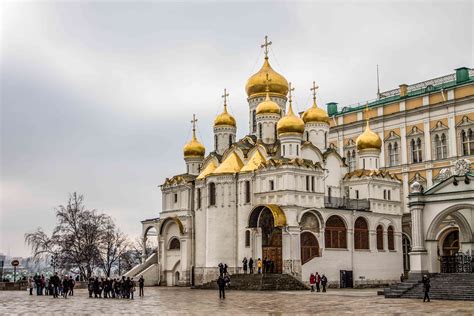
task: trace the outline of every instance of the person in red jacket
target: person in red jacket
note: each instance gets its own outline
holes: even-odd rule
[[[314,292],[314,286],[316,282],[316,278],[314,274],[312,273],[311,272],[310,279],[311,292]]]

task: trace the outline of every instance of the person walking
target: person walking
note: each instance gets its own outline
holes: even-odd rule
[[[429,303],[430,301],[429,293],[431,285],[430,284],[430,280],[428,276],[426,275],[425,274],[422,281],[423,283],[424,297],[423,302],[426,302],[426,299]]]
[[[134,299],[134,293],[136,290],[136,283],[132,277],[130,283],[131,287],[131,291],[130,293],[131,299]]]
[[[143,276],[140,276],[138,283],[139,283],[139,296],[144,296],[144,280]]]
[[[328,281],[326,276],[323,274],[321,278],[321,282],[322,286],[323,287],[322,292],[326,292],[326,288],[327,284]]]
[[[219,276],[218,280],[217,281],[218,286],[219,290],[219,298],[221,299],[225,299],[225,288],[226,282],[223,276]]]
[[[243,273],[246,274],[247,274],[247,266],[248,262],[246,257],[245,256],[242,262],[243,264]]]
[[[403,272],[400,276],[400,282],[403,283],[404,281],[404,276]]]
[[[257,268],[258,274],[261,274],[262,270],[262,262],[260,258],[258,258],[257,263]]]
[[[69,278],[69,295],[72,296],[74,295],[74,290],[75,282],[74,277],[73,279],[71,275]]]
[[[316,281],[315,275],[312,273],[311,273],[309,281],[311,289],[311,292],[314,292],[314,289]]]
[[[252,258],[250,258],[248,263],[249,265],[249,273],[252,274],[253,274],[254,270],[253,272],[253,266],[254,262]]]
[[[318,273],[317,271],[315,277],[316,287],[316,291],[319,292],[320,292],[320,289],[321,277]]]

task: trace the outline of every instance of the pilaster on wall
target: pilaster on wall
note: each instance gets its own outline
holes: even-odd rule
[[[407,151],[406,132],[406,126],[402,126],[400,129],[401,147],[401,160],[403,165],[407,164]]]
[[[456,135],[456,127],[454,114],[450,114],[448,117],[448,124],[449,130],[448,134],[449,134],[448,146],[449,148],[448,157],[453,157],[457,156]]]
[[[302,268],[300,259],[294,259],[297,258],[301,258],[300,239],[300,231],[301,231],[299,226],[289,226],[284,228],[282,232],[282,251],[283,269],[283,273],[290,274],[300,279],[301,279]]]
[[[430,128],[430,124],[429,120],[425,120],[424,123],[424,132],[425,152],[425,161],[430,161],[431,159],[432,154],[431,151],[431,145]]]

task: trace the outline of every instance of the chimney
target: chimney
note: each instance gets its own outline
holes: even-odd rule
[[[408,85],[406,84],[401,84],[400,86],[399,84],[400,96],[403,97],[407,96],[408,92]]]

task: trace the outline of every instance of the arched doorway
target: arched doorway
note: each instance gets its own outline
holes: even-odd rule
[[[265,259],[271,262],[270,269],[272,273],[282,273],[283,269],[282,246],[282,227],[286,226],[286,218],[284,213],[278,205],[262,205],[254,208],[249,217],[249,227],[260,228],[261,233],[262,261]]]
[[[441,255],[444,256],[454,256],[455,254],[459,252],[459,229],[455,229],[451,230],[447,233],[442,241],[442,245],[441,249],[442,249]]]
[[[178,286],[179,285],[180,275],[179,271],[176,271],[174,276],[174,280],[173,284],[174,286]]]

